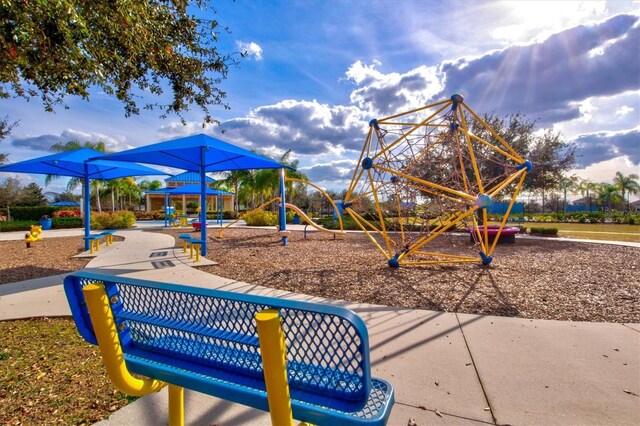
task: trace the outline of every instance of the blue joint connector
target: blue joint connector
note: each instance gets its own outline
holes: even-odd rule
[[[398,255],[395,255],[394,257],[388,260],[388,266],[394,268],[398,268],[399,266]]]
[[[354,204],[350,202],[344,202],[343,204],[343,208],[348,208],[352,206]]]
[[[367,157],[362,160],[361,164],[363,168],[363,169],[367,170],[371,169],[373,165],[373,160],[369,157]]]
[[[493,260],[493,256],[487,256],[485,253],[481,252],[480,251],[480,256],[482,260],[482,264],[485,266],[489,265],[492,261]]]
[[[394,177],[393,175],[390,179],[390,181],[393,183],[397,182],[398,178],[398,177],[394,175]]]
[[[533,169],[533,165],[531,161],[527,160],[525,162],[517,166],[517,170],[520,170],[526,168],[527,173],[530,173]]]
[[[464,97],[462,95],[458,94],[455,94],[451,96],[450,100],[453,101],[452,107],[451,110],[454,111],[457,109],[458,104],[463,102],[464,101]]]
[[[454,131],[458,129],[459,125],[458,123],[451,123],[450,126],[450,132],[453,133],[454,133]]]
[[[377,119],[372,119],[369,123],[370,127],[372,126],[377,130],[379,130],[380,129],[378,124]]]

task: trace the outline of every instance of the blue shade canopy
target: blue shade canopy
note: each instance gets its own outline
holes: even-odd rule
[[[268,158],[204,134],[199,134],[157,143],[109,155],[108,160],[128,161],[167,166],[193,172],[198,172],[200,176],[200,206],[206,206],[206,173],[240,170],[263,169],[282,169],[291,167]],[[201,226],[201,254],[206,257],[207,249],[207,235],[206,226]],[[202,208],[200,215],[200,223],[206,223],[206,209]],[[108,159],[104,155],[95,159]]]
[[[167,173],[134,163],[120,162],[105,160],[89,161],[90,158],[105,155],[91,148],[82,148],[77,150],[63,152],[11,164],[0,166],[0,172],[10,172],[53,175],[81,178],[84,186],[83,191],[85,218],[84,224],[85,250],[89,250],[90,241],[86,238],[90,235],[90,179],[107,180],[130,176],[151,175],[166,175]]]
[[[200,173],[203,166],[205,172],[214,172],[257,169],[292,168],[276,161],[204,134],[199,134],[144,146],[98,158],[122,161],[128,161],[167,166]]]
[[[138,164],[105,160],[86,162],[90,159],[104,154],[89,148],[83,148],[78,150],[63,152],[20,162],[0,166],[0,172],[7,172],[30,173],[105,180],[131,176],[150,175],[166,175],[167,173]]]
[[[80,207],[80,203],[75,201],[61,201],[57,202],[50,204],[50,206],[61,207]]]
[[[200,177],[199,173],[191,172],[185,172],[178,174],[166,179],[165,178],[165,182],[200,182]],[[215,179],[207,176],[205,181],[209,183],[215,182]]]

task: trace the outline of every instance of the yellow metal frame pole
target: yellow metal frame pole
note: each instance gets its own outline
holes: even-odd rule
[[[94,330],[108,375],[115,387],[124,393],[135,396],[143,396],[160,390],[167,384],[158,380],[147,378],[142,379],[132,376],[127,367],[124,359],[114,317],[110,307],[109,300],[102,284],[89,284],[84,287],[83,291]]]
[[[255,315],[262,359],[269,409],[273,425],[294,425],[293,421],[286,367],[286,347],[284,335],[281,328],[279,311],[275,309],[266,309]]]
[[[169,426],[184,426],[184,388],[169,383],[168,387],[169,409]]]

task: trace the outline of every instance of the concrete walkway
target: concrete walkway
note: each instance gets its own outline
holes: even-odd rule
[[[581,323],[510,318],[401,309],[391,307],[334,301],[276,290],[223,278],[199,271],[174,245],[173,237],[162,234],[129,230],[117,233],[126,239],[107,249],[102,245],[100,254],[87,265],[87,269],[111,274],[235,291],[343,305],[357,312],[367,323],[370,335],[372,374],[390,381],[396,390],[396,402],[388,424],[405,426],[413,418],[418,425],[433,424],[625,424],[634,425],[640,422],[640,324]],[[0,320],[39,316],[70,315],[61,285],[62,275],[0,286]],[[270,424],[269,414],[187,390],[185,410],[187,424],[205,425]],[[163,391],[142,398],[113,414],[101,425],[154,425],[167,423],[167,394]]]

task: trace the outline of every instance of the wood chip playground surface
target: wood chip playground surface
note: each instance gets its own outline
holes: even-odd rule
[[[349,233],[343,240],[324,234],[310,232],[305,240],[302,232],[292,232],[288,246],[284,247],[274,230],[230,228],[224,232],[222,239],[216,239],[217,232],[211,230],[207,257],[220,265],[199,268],[220,276],[288,291],[329,298],[407,308],[540,319],[601,322],[640,322],[640,248],[518,237],[516,244],[498,245],[490,268],[469,264],[389,268],[379,252],[362,234]],[[448,251],[456,244],[455,253],[463,252],[473,255],[475,251],[467,236],[441,240],[433,250]],[[162,231],[176,236],[179,231]]]
[[[199,268],[206,272],[241,281],[294,292],[329,298],[407,308],[540,319],[604,322],[640,322],[640,248],[564,241],[560,239],[542,240],[518,237],[515,245],[499,245],[490,268],[483,268],[475,264],[437,266],[389,268],[379,252],[363,235],[350,233],[343,241],[321,233],[310,233],[305,241],[302,232],[293,232],[285,248],[274,230],[231,228],[223,232],[223,239],[216,239],[216,232],[211,230],[207,257],[220,265]],[[0,284],[68,272],[83,268],[89,259],[75,259],[71,257],[84,249],[82,237],[45,238],[38,247],[26,249],[23,241],[0,241]],[[451,244],[460,245],[455,250],[473,255],[475,251],[465,236],[450,240],[442,239],[434,250],[451,250]],[[176,236],[180,230],[161,231]]]

